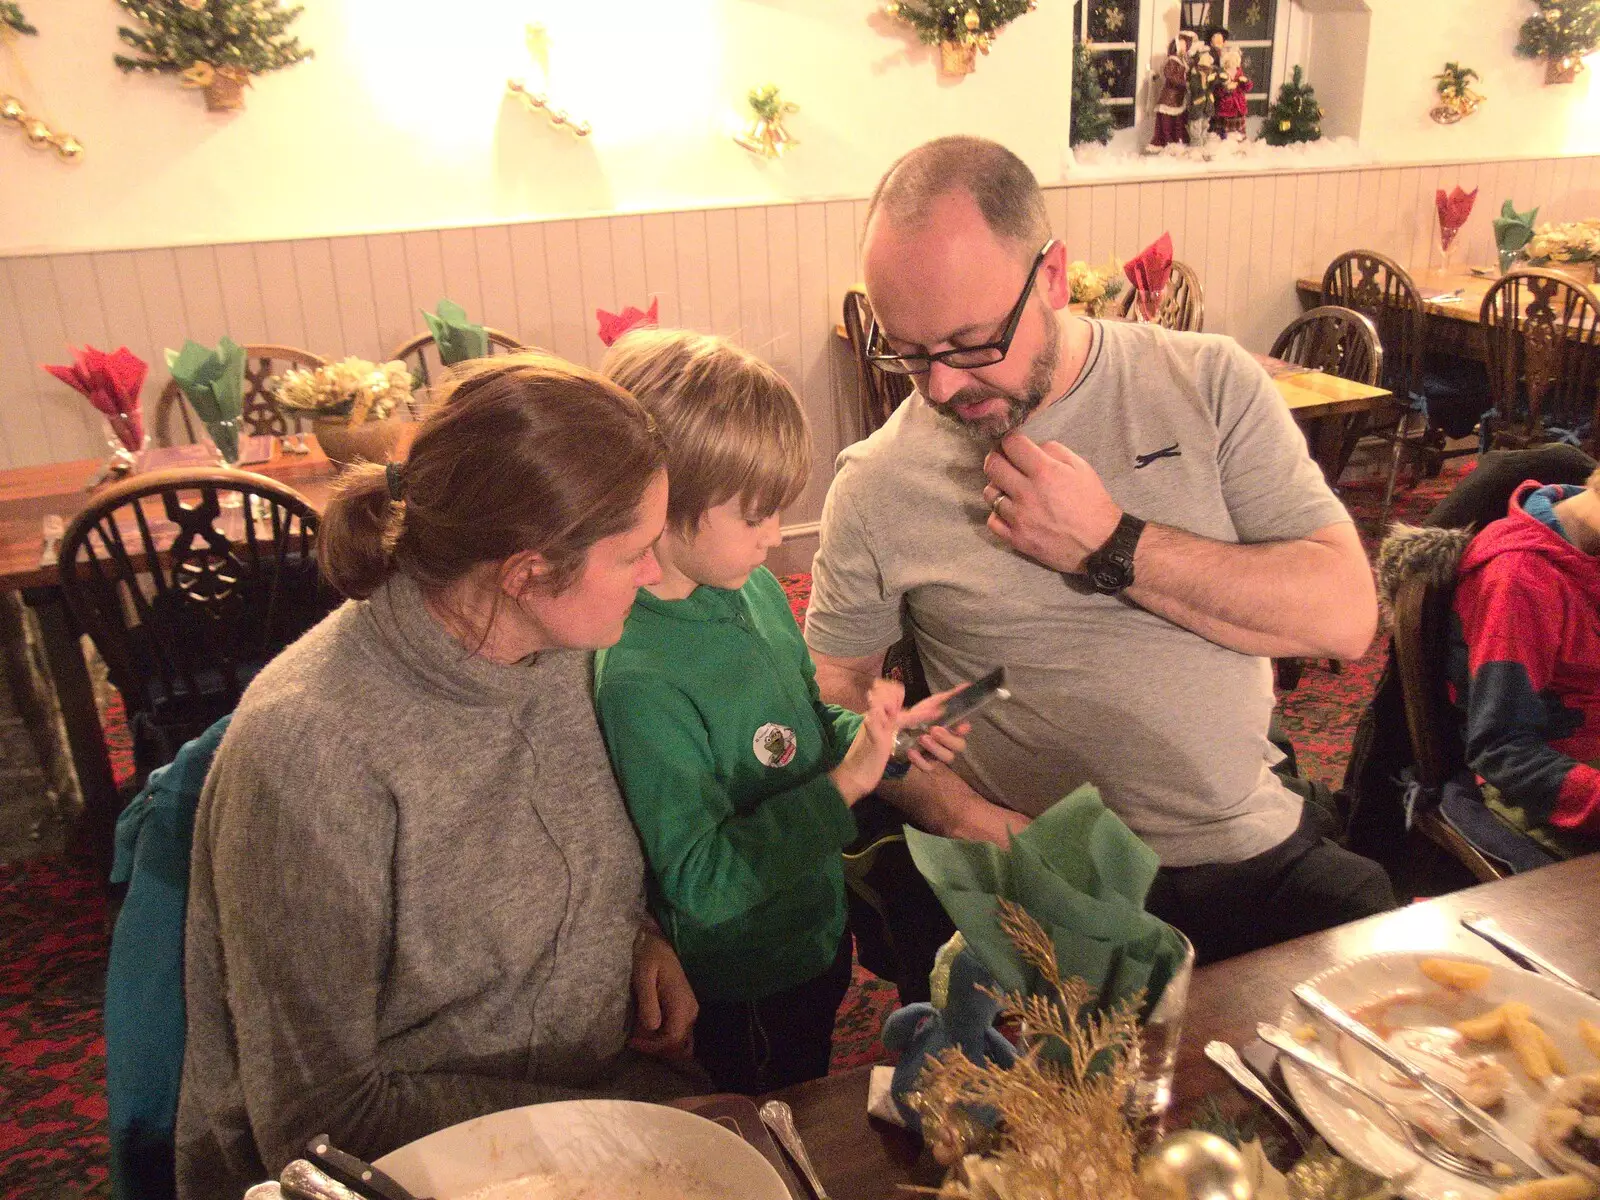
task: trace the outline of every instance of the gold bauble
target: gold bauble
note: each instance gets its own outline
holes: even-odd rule
[[[8,95],[0,96],[0,119],[20,123],[25,120],[27,116],[25,107],[16,97]]]
[[[964,24],[967,30],[972,31],[977,31],[981,24],[981,19],[976,9],[968,9],[964,18]]]
[[[51,145],[53,135],[51,130],[44,121],[34,120],[26,125],[25,132],[29,145],[37,149],[43,149]]]
[[[885,6],[884,11],[886,15],[892,18],[898,17],[900,13],[900,4],[892,2]]]
[[[1186,1130],[1169,1136],[1143,1157],[1139,1169],[1139,1193],[1142,1200],[1252,1200],[1254,1191],[1240,1153],[1225,1140],[1213,1134]]]
[[[81,157],[84,149],[82,145],[76,138],[69,134],[63,134],[57,136],[53,144],[59,157],[66,161],[75,161]]]

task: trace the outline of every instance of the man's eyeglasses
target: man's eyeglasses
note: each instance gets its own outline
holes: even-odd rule
[[[887,348],[875,316],[869,327],[866,340],[866,357],[874,366],[887,373],[908,375],[926,373],[935,362],[960,370],[975,369],[997,364],[1006,357],[1035,284],[1037,273],[1046,256],[1057,243],[1051,238],[1038,252],[1029,271],[1024,289],[1008,316],[1002,334],[993,342],[971,347],[960,346],[930,354],[895,354]]]

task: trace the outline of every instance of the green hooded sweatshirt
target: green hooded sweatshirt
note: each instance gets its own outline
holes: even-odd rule
[[[687,599],[664,602],[641,588],[619,644],[596,655],[596,707],[609,752],[650,868],[652,904],[700,998],[731,1001],[764,998],[815,977],[831,965],[846,923],[841,851],[855,836],[854,818],[827,773],[842,759],[860,724],[860,715],[820,701],[811,660],[781,587],[769,571],[759,567],[737,592],[700,585]]]

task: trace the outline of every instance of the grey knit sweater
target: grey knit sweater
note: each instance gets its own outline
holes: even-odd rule
[[[592,714],[586,654],[561,650],[509,667],[469,657],[427,612],[413,583],[397,579],[366,602],[346,604],[269,665],[246,692],[207,780],[195,827],[186,938],[187,1041],[177,1128],[179,1195],[186,1198],[238,1197],[249,1184],[276,1174],[315,1132],[369,1160],[431,1131],[488,1112],[542,1100],[598,1095],[659,1098],[692,1090],[683,1077],[623,1050],[630,1016],[631,951],[642,910],[642,860]]]

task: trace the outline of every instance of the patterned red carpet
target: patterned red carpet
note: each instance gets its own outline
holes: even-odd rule
[[[56,858],[0,865],[0,1200],[47,1195],[63,1199],[108,1196],[105,1135],[104,1050],[100,1022],[106,944],[101,886],[88,870]],[[1367,656],[1334,675],[1322,664],[1309,666],[1298,689],[1282,698],[1281,717],[1296,745],[1305,774],[1339,785],[1354,726],[1382,668],[1382,635]],[[883,1054],[876,1040],[884,1015],[896,1005],[896,989],[857,968],[856,985],[839,1012],[833,1062],[836,1070],[879,1060]],[[1395,518],[1417,521],[1449,488],[1464,467],[1459,464],[1442,478],[1425,482],[1397,500]],[[105,715],[119,781],[131,774],[131,753],[118,702]],[[1365,531],[1374,524],[1378,497],[1371,488],[1351,487],[1345,499]],[[809,599],[810,577],[796,576],[783,581],[799,619]]]

